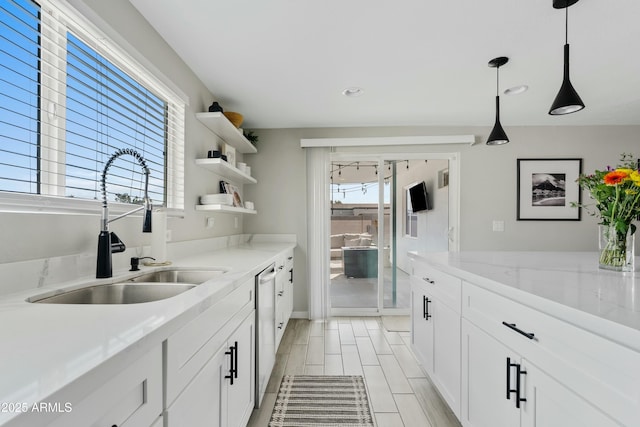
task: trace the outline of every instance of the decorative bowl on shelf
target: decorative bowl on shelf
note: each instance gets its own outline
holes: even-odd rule
[[[239,113],[235,112],[223,112],[223,113],[228,120],[238,129],[241,125],[243,121],[243,115]]]

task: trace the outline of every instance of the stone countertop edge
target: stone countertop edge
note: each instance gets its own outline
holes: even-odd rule
[[[260,240],[177,259],[168,267],[142,267],[140,272],[114,271],[114,278],[77,281],[11,294],[0,299],[0,341],[4,350],[0,353],[0,366],[3,370],[0,385],[0,405],[14,403],[31,405],[41,402],[79,402],[99,384],[103,384],[124,366],[156,348],[160,349],[162,342],[219,300],[267,267],[283,253],[296,247],[296,243],[275,238],[272,242]],[[229,269],[226,273],[197,286],[189,291],[168,299],[143,304],[100,305],[37,304],[26,302],[27,298],[80,287],[81,283],[104,284],[118,282],[142,273],[170,268],[217,268]],[[21,419],[19,412],[0,411],[0,426],[10,426]],[[59,414],[40,414],[50,422]]]
[[[640,353],[640,273],[623,273],[597,269],[598,254],[594,252],[425,252],[410,251],[408,257],[428,264],[444,272],[497,294],[566,322],[624,346]]]

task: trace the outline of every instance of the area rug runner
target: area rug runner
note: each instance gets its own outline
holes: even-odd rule
[[[270,422],[268,427],[320,427],[339,426],[374,427],[364,381],[362,376],[322,376],[300,375],[286,375],[282,380]]]

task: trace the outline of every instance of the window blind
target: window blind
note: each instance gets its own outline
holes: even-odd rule
[[[80,16],[58,2],[43,0],[37,4],[30,0],[2,0],[0,38],[3,68],[0,79],[14,82],[16,92],[0,99],[3,115],[0,133],[0,190],[77,199],[101,199],[100,179],[105,164],[115,151],[122,148],[132,148],[142,155],[150,170],[149,195],[154,204],[180,209],[184,208],[184,102]],[[144,194],[144,173],[133,157],[122,156],[114,162],[107,176],[107,197],[110,202],[140,203]],[[20,59],[19,67],[5,61],[5,57]],[[18,82],[18,77],[29,81],[29,85]],[[5,76],[5,68],[15,75]]]

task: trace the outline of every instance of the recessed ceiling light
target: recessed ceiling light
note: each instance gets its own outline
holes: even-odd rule
[[[342,94],[348,97],[356,97],[361,96],[364,92],[363,88],[357,87],[348,87],[342,91]]]
[[[505,95],[515,95],[523,93],[527,91],[529,87],[526,85],[518,85],[520,86],[516,86],[506,89],[504,92]]]

